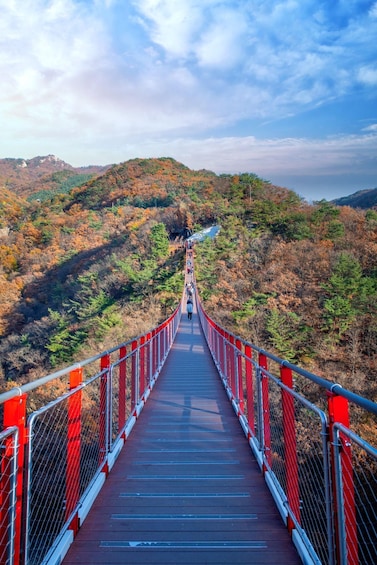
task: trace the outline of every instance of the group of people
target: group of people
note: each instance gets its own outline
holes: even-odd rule
[[[193,307],[193,301],[194,287],[192,282],[190,282],[186,285],[187,301],[186,305],[188,318],[190,320],[192,319]]]
[[[192,320],[193,308],[193,302],[194,286],[192,280],[186,284],[187,301],[186,305],[187,315],[189,320]],[[193,275],[192,248],[192,244],[190,244],[188,248],[191,251],[188,251],[187,264],[186,266],[187,270],[187,275]]]

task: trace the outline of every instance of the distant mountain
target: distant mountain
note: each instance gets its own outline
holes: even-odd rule
[[[110,166],[96,166],[80,167],[76,168],[57,157],[53,155],[38,156],[31,159],[15,158],[8,158],[0,159],[0,189],[4,188],[19,196],[26,198],[41,191],[52,191],[60,189],[60,184],[66,182],[69,178],[77,176],[81,179],[82,177],[89,178],[98,176],[107,170]],[[73,179],[70,184],[76,185]]]
[[[341,206],[349,206],[353,208],[367,209],[372,208],[377,206],[377,188],[372,189],[367,189],[358,191],[355,193],[348,196],[333,200],[332,203]]]

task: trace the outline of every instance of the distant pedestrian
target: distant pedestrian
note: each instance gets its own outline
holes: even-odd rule
[[[193,288],[192,283],[188,283],[187,288],[186,286],[186,291],[189,298],[190,299],[192,297],[193,293]]]
[[[187,302],[187,311],[188,319],[191,320],[192,318],[193,308],[193,304],[191,299],[189,298]]]

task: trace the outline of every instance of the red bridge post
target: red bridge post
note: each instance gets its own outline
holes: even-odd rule
[[[132,341],[131,348],[132,353],[131,358],[131,412],[133,413],[136,405],[137,399],[137,371],[138,363],[137,357],[138,341],[137,339]]]
[[[341,548],[345,546],[347,565],[359,565],[358,554],[357,525],[356,519],[355,495],[352,460],[352,452],[350,443],[346,436],[340,433],[339,439],[342,445],[335,447],[336,437],[334,430],[334,424],[339,423],[348,429],[350,425],[348,399],[328,392],[329,431],[330,439],[330,446],[331,466],[333,475],[332,480],[335,522],[336,547],[338,562],[343,563],[340,556]],[[340,479],[341,485],[337,479],[335,469],[337,468],[336,456],[339,458]],[[344,516],[344,524],[341,523],[339,510],[343,510]]]
[[[245,346],[245,357],[246,355],[245,364],[246,387],[247,395],[247,414],[248,424],[252,434],[255,436],[255,429],[254,400],[253,383],[252,350],[251,346],[247,343]]]
[[[139,394],[143,393],[146,387],[145,358],[145,343],[146,339],[144,335],[140,337],[140,342],[139,365],[140,368],[139,373]]]
[[[294,398],[288,391],[283,388],[282,393],[283,427],[283,431],[285,451],[285,459],[287,478],[287,489],[288,505],[299,524],[300,522],[300,507],[299,484],[296,434],[295,417]],[[280,371],[281,381],[291,390],[293,386],[293,381],[292,370],[285,366],[280,366]],[[295,526],[289,514],[287,524],[290,534]]]
[[[232,334],[228,333],[228,339],[229,365],[230,383],[230,387],[233,397],[236,398],[237,394],[235,386],[236,374],[236,351],[234,347],[235,342],[235,338]]]
[[[269,396],[269,389],[268,378],[264,374],[262,369],[261,374],[261,385],[262,403],[261,408],[262,412],[263,440],[264,457],[268,467],[272,468],[271,439],[270,409]],[[268,368],[268,363],[267,356],[263,352],[259,352],[258,360],[259,368],[267,370]],[[264,471],[266,471],[265,463],[263,463]]]
[[[242,349],[242,343],[240,339],[236,339],[236,347],[239,353],[237,351],[237,361],[236,394],[236,398],[238,399],[240,412],[243,413],[244,411],[244,404],[243,381],[243,356],[241,355]]]
[[[119,398],[118,405],[119,403],[118,414],[118,433],[124,428],[126,421],[126,388],[127,366],[127,349],[125,345],[120,347],[119,354],[119,361],[120,359],[119,368]]]
[[[68,417],[67,440],[67,457],[66,480],[66,498],[65,511],[66,521],[68,521],[78,502],[80,497],[80,463],[81,441],[81,422],[82,394],[81,389],[68,397]],[[69,385],[70,390],[74,389],[82,383],[83,371],[81,367],[70,372],[69,377],[70,378]],[[69,527],[73,531],[75,536],[79,528],[78,517],[77,511],[72,518]]]
[[[4,406],[3,427],[4,429],[16,426],[18,429],[18,446],[16,446],[13,438],[6,439],[5,451],[2,455],[1,462],[0,497],[1,504],[0,517],[0,552],[1,564],[5,564],[9,562],[7,556],[7,546],[10,546],[8,536],[11,530],[12,524],[9,523],[9,505],[11,502],[10,484],[11,486],[11,460],[17,453],[15,496],[15,501],[13,551],[13,565],[19,565],[21,562],[21,532],[23,485],[24,461],[25,445],[27,441],[26,434],[26,404],[27,394],[22,394],[5,402]]]
[[[110,355],[107,353],[102,356],[100,366],[102,374],[100,384],[100,408],[99,451],[99,462],[100,466],[106,459],[108,446],[108,401],[109,403],[108,394],[108,386],[110,363]]]

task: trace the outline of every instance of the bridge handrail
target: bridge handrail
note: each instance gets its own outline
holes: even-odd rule
[[[303,369],[249,342],[224,328],[209,316],[196,293],[198,312],[207,343],[229,398],[244,430],[280,512],[305,563],[333,565],[357,565],[377,562],[377,528],[373,517],[377,515],[377,494],[374,488],[373,475],[377,466],[377,449],[351,429],[351,419],[348,402],[352,402],[372,416],[377,415],[377,404],[330,381]],[[326,393],[327,403],[316,406],[295,389],[293,375],[297,375],[319,386]],[[316,493],[314,501],[311,490]],[[368,475],[372,480],[366,482]]]
[[[123,343],[29,383],[12,389],[0,395],[0,404],[3,414],[3,425],[0,436],[0,565],[38,565],[42,562],[60,562],[60,546],[67,548],[85,517],[98,491],[119,453],[153,388],[175,338],[182,312],[182,299],[172,314],[163,322],[149,331]],[[46,395],[40,400],[40,390],[47,391],[49,400]],[[52,382],[58,383],[51,389]],[[88,374],[84,376],[84,367]]]
[[[220,333],[223,333],[229,343],[231,343],[230,338],[240,341],[244,346],[249,345],[253,351],[266,356],[267,358],[281,366],[284,366],[328,391],[337,395],[341,396],[372,413],[377,415],[377,403],[376,403],[349,390],[344,388],[341,384],[332,382],[279,357],[272,353],[251,343],[228,330],[216,322],[207,314],[199,301],[197,301],[202,313],[213,327]]]
[[[132,342],[137,341],[147,334],[141,334],[127,341],[121,343],[113,347],[84,360],[65,367],[57,371],[35,380],[24,384],[19,387],[15,387],[5,392],[0,394],[0,405],[10,399],[32,391],[38,388],[75,370],[80,369],[93,363],[99,360],[106,355],[110,355],[118,350],[122,347],[126,347],[132,344]],[[154,327],[148,333],[163,331],[162,330],[177,314],[179,309],[181,308],[181,304],[179,304],[171,315],[162,323]]]

